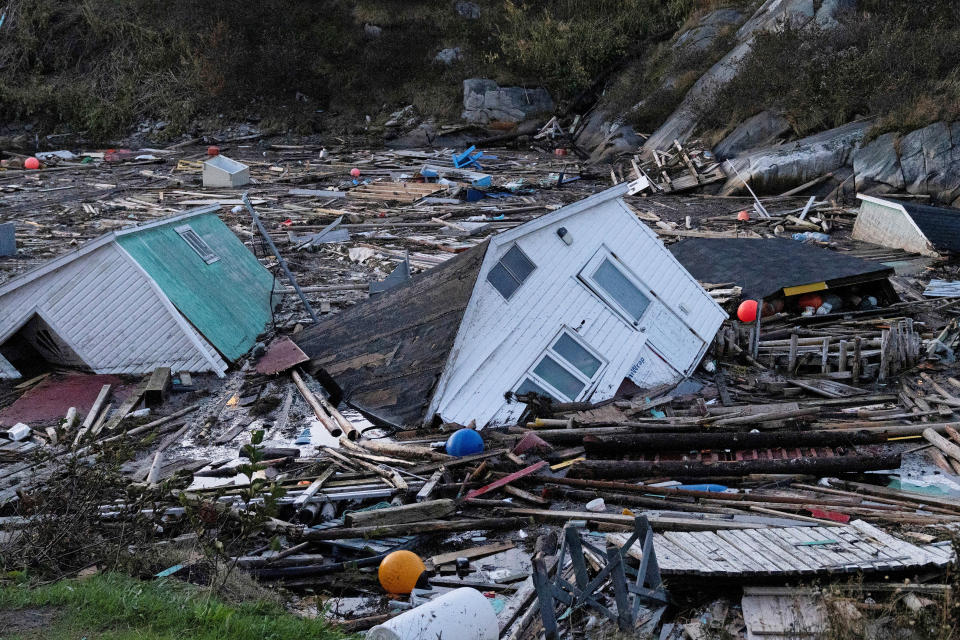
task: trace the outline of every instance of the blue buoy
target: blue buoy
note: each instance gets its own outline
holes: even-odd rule
[[[461,428],[452,434],[448,439],[445,445],[446,452],[451,455],[458,457],[468,456],[484,452],[484,442],[480,434],[474,430],[466,428]]]

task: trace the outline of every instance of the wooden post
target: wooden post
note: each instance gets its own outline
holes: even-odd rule
[[[878,373],[878,381],[882,382],[886,380],[889,364],[890,333],[889,329],[882,331],[881,337],[880,360],[880,367]]]
[[[854,348],[854,354],[852,366],[852,381],[855,383],[860,379],[862,363],[861,360],[861,346],[862,338],[858,335],[855,339]]]
[[[799,338],[798,334],[795,332],[791,334],[790,341],[790,346],[788,368],[788,375],[794,375],[796,370],[797,364],[798,342]]]
[[[842,339],[839,343],[838,372],[843,372],[847,371],[847,358],[848,342]]]
[[[825,337],[822,342],[821,365],[821,373],[826,375],[829,371],[829,361],[828,359],[829,355],[830,337]]]

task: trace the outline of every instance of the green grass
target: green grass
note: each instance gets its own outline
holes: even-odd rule
[[[12,640],[75,640],[82,637],[100,640],[219,640],[229,638],[233,640],[332,640],[355,637],[340,633],[322,621],[304,619],[285,612],[277,604],[264,602],[228,604],[191,585],[169,580],[145,582],[118,574],[103,574],[83,581],[69,580],[34,588],[18,585],[0,586],[0,619],[6,620],[8,629],[17,609],[54,608],[52,624],[10,635],[0,628],[0,637]]]

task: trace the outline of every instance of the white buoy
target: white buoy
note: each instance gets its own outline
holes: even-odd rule
[[[499,630],[497,617],[490,602],[476,589],[466,587],[453,590],[371,629],[366,636],[368,640],[431,640],[439,638],[455,640],[499,640]]]

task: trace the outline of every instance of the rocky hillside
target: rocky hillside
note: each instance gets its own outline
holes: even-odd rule
[[[337,136],[352,135],[369,144],[431,145],[463,142],[443,135],[458,126],[474,138],[535,129],[554,114],[566,125],[578,122],[577,143],[597,163],[695,138],[736,167],[760,193],[777,193],[830,173],[817,188],[842,195],[857,189],[907,192],[952,204],[960,195],[960,140],[955,136],[960,118],[960,4],[953,0],[602,0],[588,3],[561,0],[527,3],[516,0],[263,0],[238,10],[225,0],[152,2],[9,0],[0,21],[0,147],[57,146],[70,135],[105,144],[135,132],[157,142],[238,122],[265,134]],[[738,179],[723,186],[725,194],[743,188]]]
[[[611,159],[621,153],[664,148],[697,136],[711,146],[717,158],[728,159],[759,193],[778,193],[830,173],[819,188],[825,193],[851,194],[854,190],[909,193],[960,206],[960,123],[952,124],[960,115],[960,4],[946,1],[919,3],[890,0],[768,0],[758,6],[742,5],[703,12],[693,25],[680,30],[670,42],[666,63],[658,68],[648,64],[614,81],[590,118],[579,140],[592,150],[594,160]],[[721,190],[728,194],[742,189],[742,180],[733,178]],[[693,57],[703,70],[684,75]],[[643,87],[639,94],[624,91],[624,85]]]

